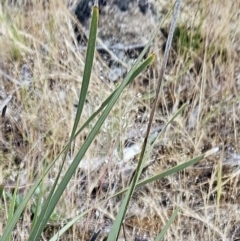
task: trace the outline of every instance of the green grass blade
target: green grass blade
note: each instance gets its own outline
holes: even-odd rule
[[[177,112],[168,122],[154,140],[152,140],[152,143],[146,155],[144,155],[144,152],[141,152],[139,160],[140,164],[141,165],[138,165],[136,172],[136,177],[135,182],[134,182],[134,178],[133,180],[130,185],[130,186],[127,190],[126,196],[125,197],[123,201],[119,211],[117,217],[116,221],[115,221],[111,230],[108,237],[108,241],[112,240],[116,240],[118,236],[120,229],[121,224],[123,220],[124,214],[126,211],[127,206],[130,200],[130,198],[132,194],[135,187],[135,184],[137,188],[138,187],[138,183],[137,186],[135,183],[136,182],[137,182],[142,172],[143,167],[145,162],[150,155],[154,146],[155,141],[163,132],[167,127],[178,115],[182,113],[182,112],[186,106],[186,104],[182,106]]]
[[[173,167],[161,173],[149,178],[139,182],[136,186],[136,188],[139,187],[143,186],[154,181],[161,179],[170,175],[178,172],[184,170],[184,169],[197,163],[205,157],[204,153],[188,161]]]
[[[11,202],[10,207],[8,213],[8,215],[7,226],[8,224],[14,215],[14,210],[16,206],[16,200],[17,194],[19,183],[19,175],[18,173],[16,185],[14,191],[14,192],[11,198]],[[5,239],[10,241],[11,232],[10,234],[9,232],[7,239]]]
[[[91,24],[89,38],[87,47],[86,60],[84,69],[83,80],[82,82],[80,95],[78,105],[77,111],[71,136],[70,140],[72,140],[77,129],[78,124],[81,117],[82,111],[85,103],[86,97],[88,90],[92,69],[94,58],[95,49],[97,33],[98,22],[99,14],[99,10],[97,6],[94,6],[93,9]]]
[[[187,105],[188,104],[183,104],[185,105],[181,106],[179,110],[174,114],[163,128],[156,136],[152,138],[153,137],[150,137],[151,141],[150,142],[150,146],[146,154],[144,155],[142,164],[142,168],[143,168],[146,161],[147,160],[148,160],[152,152],[155,145],[156,140],[157,140],[166,129],[174,120],[178,115],[182,115],[181,114]]]
[[[18,174],[16,186],[15,187],[14,192],[11,198],[10,209],[9,207],[8,216],[8,222],[10,221],[13,216],[15,205],[16,207],[16,199],[17,193],[19,182],[19,176]]]
[[[154,176],[139,182],[136,186],[136,187],[140,187],[145,185],[151,182],[161,179],[165,177],[183,170],[188,167],[194,165],[200,161],[208,156],[213,154],[217,152],[218,150],[218,148],[213,148],[205,153],[193,158],[190,160],[178,165],[163,172]]]
[[[107,117],[113,106],[116,102],[123,90],[126,86],[129,81],[130,78],[135,75],[136,71],[135,69],[136,69],[141,59],[138,59],[135,64],[132,68],[129,73],[124,80],[120,87],[113,96],[108,105],[99,119],[80,150],[70,166],[64,177],[50,201],[49,201],[47,205],[47,209],[44,211],[44,215],[41,215],[36,225],[36,229],[33,229],[30,235],[29,240],[37,240],[40,236],[40,235],[46,224],[50,216],[62,194],[68,183],[70,179],[74,173],[82,158],[89,147],[89,146],[95,137],[99,130],[101,126]],[[150,56],[151,62],[156,58],[153,54],[152,56]],[[147,48],[145,48],[145,51],[147,51]]]
[[[73,219],[69,222],[62,228],[61,229],[61,230],[54,235],[49,241],[55,241],[59,240],[59,237],[63,234],[73,225],[80,219],[85,216],[85,215],[91,211],[95,208],[95,206],[93,207],[92,208],[85,211]]]
[[[91,75],[94,57],[95,47],[96,43],[97,29],[99,13],[98,11],[98,7],[94,6],[93,9],[90,31],[88,44],[85,64],[82,84],[81,89],[78,106],[73,128],[70,139],[69,143],[65,151],[67,155],[71,143],[74,138],[75,133],[82,113],[83,107],[85,103],[87,93]],[[45,201],[39,217],[35,224],[32,228],[29,238],[29,240],[38,240],[51,214],[45,214],[49,208],[49,206],[52,202],[51,201],[54,195],[53,195],[59,179],[63,168],[64,160],[59,169],[58,174],[56,178],[53,186],[46,200]]]
[[[153,57],[152,55],[150,56],[138,66],[126,85],[126,86],[133,81],[133,79],[139,75],[146,67],[152,63],[154,55]],[[118,87],[103,103],[99,109],[89,118],[76,134],[76,135],[82,131],[90,122],[92,120],[93,120],[96,115],[99,114],[102,109],[106,106],[117,91],[120,88]],[[82,214],[81,214],[72,220],[67,224],[56,234],[54,236],[51,240],[51,241],[56,240],[69,228],[82,217],[86,214],[91,210],[88,210]]]
[[[46,169],[41,176],[37,179],[35,183],[30,189],[26,195],[18,206],[15,212],[13,217],[9,222],[5,229],[1,238],[0,237],[0,241],[5,241],[8,234],[9,233],[11,233],[18,220],[24,209],[26,205],[29,201],[32,196],[35,192],[35,191],[38,187],[43,179],[47,174],[52,167],[58,159],[61,154],[66,150],[67,146],[67,144],[63,149],[58,155],[55,159]]]
[[[32,225],[29,239],[31,238],[31,234],[34,233],[34,235],[39,228],[38,224],[39,226],[40,221],[38,220],[43,220],[40,222],[42,222],[46,221],[44,219],[45,213],[48,208],[50,202],[53,196],[53,194],[55,190],[63,168],[64,163],[64,159],[60,166],[57,176],[54,182],[53,186],[52,186],[47,198],[44,203],[41,209],[40,215],[39,216],[36,222]],[[46,222],[48,221],[47,219]]]
[[[153,181],[155,181],[160,179],[177,172],[182,170],[190,166],[195,164],[204,158],[208,155],[209,155],[216,152],[218,150],[213,149],[213,152],[210,151],[206,153],[192,159],[186,162],[166,171],[162,173],[156,175],[152,177],[137,183],[136,188],[138,188],[147,184]],[[55,235],[51,241],[53,240],[57,240],[57,237],[59,237],[69,228],[76,222],[86,214],[94,208],[94,207],[90,209],[81,214],[74,219],[65,226]],[[174,119],[183,111],[186,106],[186,104],[185,103],[178,111],[169,121],[164,127],[162,131],[160,132],[158,136],[162,135],[161,134]],[[102,203],[110,199],[119,195],[121,195],[127,191],[128,191],[128,187],[127,189],[121,191],[110,197],[102,202]],[[154,142],[150,147],[148,153],[149,151],[150,153],[154,146]],[[146,160],[149,155],[151,154],[147,153],[146,158]]]
[[[116,220],[115,220],[110,232],[108,236],[108,237],[107,241],[109,241],[113,240],[113,241],[117,240],[120,230],[121,225],[124,217],[125,215],[126,209],[128,205],[129,199],[131,197],[132,189],[133,191],[134,182],[132,181],[128,189],[123,201],[119,210],[117,216]]]
[[[36,189],[39,185],[44,177],[48,172],[51,168],[53,164],[51,164],[41,176],[32,187],[29,191],[26,196],[21,203],[20,203],[13,216],[6,227],[6,228],[0,240],[0,241],[4,241],[7,240],[8,235],[12,233],[12,231],[14,228],[17,222],[25,207],[34,193]]]
[[[159,180],[167,176],[175,173],[184,169],[197,163],[201,160],[212,154],[216,153],[219,149],[217,147],[210,150],[205,153],[191,159],[190,160],[176,166],[156,175],[146,179],[137,183],[136,188],[139,188],[145,185],[154,181]],[[117,193],[110,197],[111,198],[113,198],[119,195],[121,195],[125,193],[128,189],[128,188],[125,189]]]
[[[98,12],[98,7],[94,6],[93,11],[90,30],[88,45],[87,49],[85,66],[84,71],[82,84],[81,89],[78,106],[73,128],[70,139],[65,151],[66,155],[67,155],[69,149],[72,142],[74,138],[75,134],[79,121],[80,120],[83,108],[85,102],[89,84],[92,70],[95,48],[97,32],[98,20],[99,13]],[[54,184],[46,200],[45,201],[43,206],[39,217],[38,220],[42,220],[43,224],[45,222],[44,217],[47,209],[56,187],[62,171],[64,165],[64,161],[63,161],[59,169],[58,174],[54,182]],[[40,229],[39,228],[39,221],[38,221],[32,226],[32,230],[29,239],[33,238],[31,234],[37,235],[41,235],[35,231]]]
[[[164,236],[169,228],[171,224],[172,224],[176,217],[178,213],[180,208],[178,207],[172,214],[166,225],[164,227],[160,234],[159,234],[155,240],[156,241],[161,241],[164,237]]]
[[[58,181],[60,177],[61,173],[64,163],[64,161],[63,161],[60,167],[56,178],[54,182],[53,186],[52,186],[47,198],[44,203],[41,209],[40,215],[39,216],[36,221],[37,222],[34,222],[31,228],[29,239],[30,240],[32,239],[31,235],[32,233],[34,237],[36,233],[36,230],[39,230],[39,223],[47,223],[47,221],[49,221],[44,219],[46,211],[47,211],[49,204],[52,198],[57,185]],[[40,238],[40,233],[39,236]],[[39,221],[40,220],[42,221]]]

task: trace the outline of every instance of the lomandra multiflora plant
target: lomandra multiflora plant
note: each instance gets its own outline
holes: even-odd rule
[[[94,6],[92,12],[92,16],[86,56],[85,66],[84,71],[79,99],[78,107],[71,135],[68,142],[61,152],[50,165],[46,167],[44,172],[28,192],[14,212],[16,197],[16,190],[12,199],[7,222],[2,236],[1,241],[11,240],[11,235],[20,217],[29,201],[37,188],[41,186],[43,179],[49,172],[56,162],[61,162],[60,168],[57,176],[48,194],[43,203],[39,202],[36,208],[39,212],[36,212],[29,235],[28,241],[38,241],[63,193],[83,158],[86,152],[96,136],[113,107],[126,87],[154,61],[155,57],[154,53],[144,60],[143,59],[164,21],[168,16],[171,11],[171,9],[164,19],[155,30],[148,43],[122,82],[110,95],[102,104],[98,110],[92,114],[88,120],[78,129],[87,95],[89,84],[90,83],[96,43],[99,14],[98,6]],[[186,105],[183,105],[168,122],[153,142],[148,143],[150,130],[154,117],[157,101],[160,91],[162,81],[166,67],[179,12],[180,11],[181,1],[179,0],[175,3],[173,15],[161,68],[159,79],[156,90],[155,99],[153,103],[145,137],[139,158],[137,168],[129,186],[125,189],[106,198],[103,202],[112,198],[120,195],[124,197],[120,208],[108,236],[108,241],[113,241],[118,239],[119,233],[130,201],[135,189],[154,181],[158,180],[172,174],[180,171],[198,162],[207,156],[217,151],[217,148],[207,152],[172,168],[164,171],[140,182],[139,178],[146,160],[150,155],[155,143],[155,140],[160,137],[170,123],[182,112]],[[70,165],[65,174],[62,174],[64,165],[68,154],[72,144],[75,139],[97,116],[98,117],[95,124]],[[51,241],[56,240],[62,235],[75,223],[85,215],[96,207],[99,203],[86,210],[69,222],[56,234],[51,239]],[[159,235],[157,236],[156,240],[162,240],[164,236],[180,209],[180,207],[173,211],[171,216]],[[19,189],[17,183],[15,190]]]

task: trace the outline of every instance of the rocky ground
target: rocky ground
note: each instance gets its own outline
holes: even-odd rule
[[[153,5],[150,1],[145,0],[143,1],[99,1],[100,16],[98,35],[99,39],[98,46],[98,51],[110,69],[108,72],[108,77],[110,81],[116,81],[125,74],[131,64],[141,52],[148,41],[154,28],[155,28],[159,17]],[[91,12],[94,1],[80,1],[75,8],[75,13],[77,18],[87,31],[89,28]],[[78,39],[80,43],[80,48],[84,48],[85,44],[84,42],[85,38],[82,32],[77,30],[78,34]]]

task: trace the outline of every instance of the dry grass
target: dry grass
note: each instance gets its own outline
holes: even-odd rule
[[[144,172],[144,176],[149,176],[171,167],[216,146],[221,147],[218,155],[180,173],[137,190],[129,208],[125,223],[126,234],[129,240],[139,237],[150,240],[154,239],[168,219],[173,209],[181,203],[181,212],[167,234],[164,240],[237,240],[240,236],[239,201],[240,197],[239,176],[240,150],[239,127],[240,55],[239,2],[218,0],[220,1],[190,1],[183,6],[179,22],[179,35],[173,47],[154,123],[156,128],[164,124],[183,103],[189,104],[182,116],[177,119],[158,141],[151,158],[152,165]],[[21,168],[21,179],[19,195],[24,194],[41,172],[46,164],[52,161],[66,143],[71,132],[84,64],[84,51],[77,51],[74,30],[72,24],[74,19],[63,2],[52,1],[46,6],[36,1],[33,6],[27,5],[17,7],[0,3],[0,71],[0,103],[11,93],[13,97],[5,118],[1,118],[0,148],[0,176],[7,191],[11,192],[14,187],[17,170]],[[91,207],[128,184],[127,180],[135,165],[135,159],[125,160],[123,147],[127,139],[139,144],[144,133],[152,101],[151,97],[158,77],[164,39],[162,34],[151,49],[159,56],[156,63],[129,87],[113,110],[94,143],[86,155],[82,164],[55,210],[42,238],[46,240],[65,223],[87,208]],[[61,240],[88,240],[92,233],[102,227],[101,237],[106,236],[118,209],[119,199],[115,198],[100,205],[72,227]],[[113,83],[107,81],[107,66],[98,54],[96,61],[87,103],[83,116],[82,123],[91,115],[115,87]],[[32,210],[30,204],[16,228],[13,240],[26,240],[30,226]],[[1,233],[6,221],[8,197],[0,202]],[[69,157],[69,163],[87,134],[89,130],[85,130],[75,142],[75,149]],[[58,169],[56,164],[44,183],[44,190],[47,190]],[[216,183],[220,164],[222,164],[222,183],[220,188]],[[169,7],[170,5],[158,6],[162,12]],[[219,206],[217,202],[217,193],[221,191]],[[36,201],[33,197],[32,208]],[[164,28],[166,33],[168,24]]]

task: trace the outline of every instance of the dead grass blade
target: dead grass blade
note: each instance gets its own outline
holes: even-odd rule
[[[174,10],[173,17],[168,37],[162,66],[160,72],[159,81],[156,90],[156,94],[155,98],[150,115],[149,121],[148,123],[146,135],[143,143],[141,151],[137,168],[134,176],[129,188],[123,201],[114,223],[109,234],[107,241],[110,241],[117,240],[119,235],[120,229],[128,207],[130,200],[132,196],[137,183],[143,168],[143,165],[142,165],[146,148],[154,115],[160,91],[162,81],[165,71],[171,46],[173,37],[173,34],[175,29],[179,11],[180,11],[181,0],[177,0]]]

